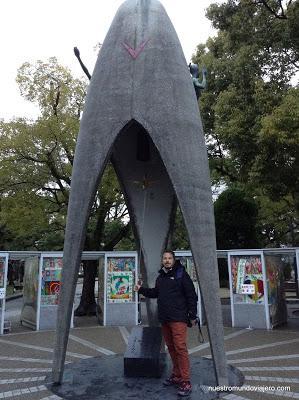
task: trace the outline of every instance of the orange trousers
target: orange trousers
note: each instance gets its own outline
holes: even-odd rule
[[[173,365],[173,369],[172,374],[184,381],[190,381],[190,365],[188,352],[187,345],[187,324],[183,322],[168,322],[163,324],[162,325],[162,332],[172,360]]]

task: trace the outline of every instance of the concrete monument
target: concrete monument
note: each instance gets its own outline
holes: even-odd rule
[[[141,248],[143,271],[143,281],[150,286],[154,284],[162,253],[167,243],[173,224],[175,205],[178,200],[187,227],[193,255],[197,268],[206,316],[217,384],[227,384],[227,369],[224,349],[222,317],[219,299],[217,295],[219,287],[216,253],[214,222],[208,162],[201,120],[193,84],[177,35],[162,5],[156,0],[127,0],[120,7],[114,19],[101,49],[89,86],[77,144],[73,169],[64,248],[64,262],[54,357],[53,382],[60,383],[63,375],[65,356],[78,271],[88,218],[95,194],[108,159],[112,160],[124,192],[135,234]],[[147,309],[150,326],[156,326],[156,302],[148,302]]]

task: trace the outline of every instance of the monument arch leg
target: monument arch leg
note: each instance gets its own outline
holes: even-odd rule
[[[58,311],[57,321],[52,374],[54,383],[60,383],[62,379],[71,318],[78,273],[81,260],[81,256],[86,236],[86,229],[90,212],[101,177],[109,158],[114,141],[119,131],[118,126],[124,126],[116,124],[115,135],[102,135],[105,139],[95,143],[94,139],[95,133],[92,129],[86,128],[83,122],[77,145],[72,175],[72,180],[67,219],[64,247],[62,279],[62,285],[60,293],[60,300]]]
[[[216,251],[215,229],[211,187],[206,147],[203,136],[196,125],[185,131],[180,130],[180,122],[174,120],[172,125],[164,126],[163,136],[158,134],[160,126],[155,127],[149,132],[159,152],[171,181],[179,203],[188,233],[192,252],[199,277],[199,282],[206,314],[208,331],[212,355],[214,362],[216,378],[219,385],[227,384],[227,376],[226,357],[224,347],[224,335],[220,299],[218,295],[219,291],[219,282]],[[185,138],[182,145],[182,134]],[[177,143],[181,143],[179,149]]]

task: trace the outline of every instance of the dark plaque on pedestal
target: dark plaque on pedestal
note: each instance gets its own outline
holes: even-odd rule
[[[165,353],[161,353],[161,347],[162,339],[161,328],[157,327],[134,327],[129,338],[127,349],[124,355],[124,375],[127,377],[153,377],[160,378],[162,374],[165,363]]]

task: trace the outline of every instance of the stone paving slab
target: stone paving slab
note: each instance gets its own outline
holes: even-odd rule
[[[293,340],[299,340],[299,332],[285,332],[284,334],[280,331],[276,333],[270,332],[272,333],[262,332],[259,330],[249,330],[248,333],[243,334],[245,335],[240,336],[236,344],[238,346],[242,346],[242,347],[246,346],[246,341],[250,338],[251,342],[253,339],[257,346],[258,345],[262,345],[266,344],[286,341]],[[234,345],[235,344],[231,344],[230,349],[230,350],[233,349]]]
[[[272,391],[272,392],[265,393],[245,392],[240,392],[239,395],[244,396],[245,399],[254,400],[280,400],[295,399],[299,399],[299,397],[298,393],[290,392],[285,392],[281,393],[276,391],[277,392]],[[279,396],[278,392],[279,393],[281,394]]]
[[[12,386],[15,389],[20,389],[35,386],[43,385],[45,380],[45,375],[41,375],[43,376],[20,377],[7,379],[3,379],[1,376],[0,383],[0,389],[5,386],[8,385]]]
[[[288,370],[282,371],[284,370],[277,371],[273,371],[269,370],[265,371],[260,371],[257,366],[251,368],[255,369],[251,371],[245,371],[240,368],[236,364],[232,364],[235,365],[245,376],[249,375],[253,377],[254,376],[258,376],[256,377],[262,376],[266,376],[274,378],[287,378],[292,374],[297,380],[299,377],[299,371],[294,371]]]
[[[77,329],[72,331],[72,335],[79,338],[83,339],[98,346],[114,352],[114,353],[123,354],[126,348],[126,344],[124,340],[118,327],[109,328],[103,329]]]
[[[231,354],[227,354],[227,358],[230,360],[243,359],[249,358],[270,357],[279,356],[283,353],[286,357],[288,356],[292,356],[295,354],[294,351],[296,349],[292,349],[289,347],[283,346],[279,346],[279,348],[273,348],[254,351],[250,351],[242,353],[230,355]],[[298,351],[296,354],[299,354],[299,348]],[[297,363],[299,359],[299,358],[297,358]],[[272,364],[273,366],[273,361]]]
[[[251,358],[248,357],[249,361],[247,359],[247,362],[245,357],[241,359],[246,361],[242,362],[239,362],[235,363],[228,359],[228,363],[235,366],[240,367],[246,366],[255,367],[255,365],[258,369],[261,365],[263,367],[267,366],[271,367],[275,365],[276,366],[286,367],[289,366],[298,366],[299,364],[299,358],[295,359],[286,359],[283,355],[283,359],[277,359],[277,356],[276,356],[270,360],[263,360],[261,361],[257,360],[251,361]],[[299,373],[295,372],[293,373],[295,376]]]
[[[30,386],[26,388],[16,389],[11,389],[0,393],[0,399],[19,400],[17,399],[24,400],[37,400],[42,398],[41,396],[51,395],[51,392],[49,392],[45,385],[37,385],[35,386]]]
[[[281,330],[266,331],[258,329],[253,329],[251,330],[245,329],[245,334],[241,337],[240,338],[239,342],[246,341],[247,336],[251,336],[254,335],[255,339],[255,340],[259,342],[259,344],[266,344],[271,342],[282,341],[299,338],[299,331],[279,331]]]
[[[225,340],[225,350],[230,351],[249,348],[256,346],[260,346],[278,343],[281,342],[287,342],[293,340],[298,340],[298,342],[284,344],[280,346],[282,346],[291,348],[293,352],[295,347],[299,348],[299,332],[288,332],[288,331],[283,334],[280,332],[276,335],[271,332],[271,335],[264,331],[264,335],[260,330],[249,330],[231,340]],[[270,354],[275,354],[276,348],[279,353],[279,350],[280,345],[274,346],[269,348]],[[209,354],[209,349],[205,349],[202,354],[207,355]],[[239,355],[230,355],[230,358],[237,358]],[[260,352],[261,350],[264,352],[267,348],[258,350],[256,351]],[[249,350],[250,354],[253,350]]]
[[[28,377],[33,376],[39,376],[47,374],[51,371],[51,365],[49,365],[45,367],[44,366],[27,368],[21,368],[11,367],[11,369],[8,365],[5,369],[5,366],[2,366],[0,370],[0,381],[4,379],[11,379]]]
[[[48,349],[52,350],[54,346],[55,336],[53,332],[37,332],[36,336],[30,335],[12,335],[0,337],[0,346],[1,344],[1,340],[6,342],[8,346],[10,346],[9,342],[23,343],[24,346],[32,346],[32,355],[35,351],[34,347],[39,347],[40,350],[36,349],[36,351],[45,354],[47,353],[52,354],[52,353],[46,350]],[[92,356],[94,355],[94,351],[83,345],[70,339],[68,342],[67,352],[70,353],[67,357],[72,357],[71,352],[72,353],[84,356],[85,355]]]
[[[0,343],[0,355],[3,356],[9,357],[10,356],[14,356],[26,358],[29,354],[31,358],[38,359],[45,359],[52,360],[52,353],[48,352],[42,352],[38,350],[29,349],[25,348],[18,347],[12,344],[6,344]],[[1,365],[3,365],[1,361],[0,359]]]

